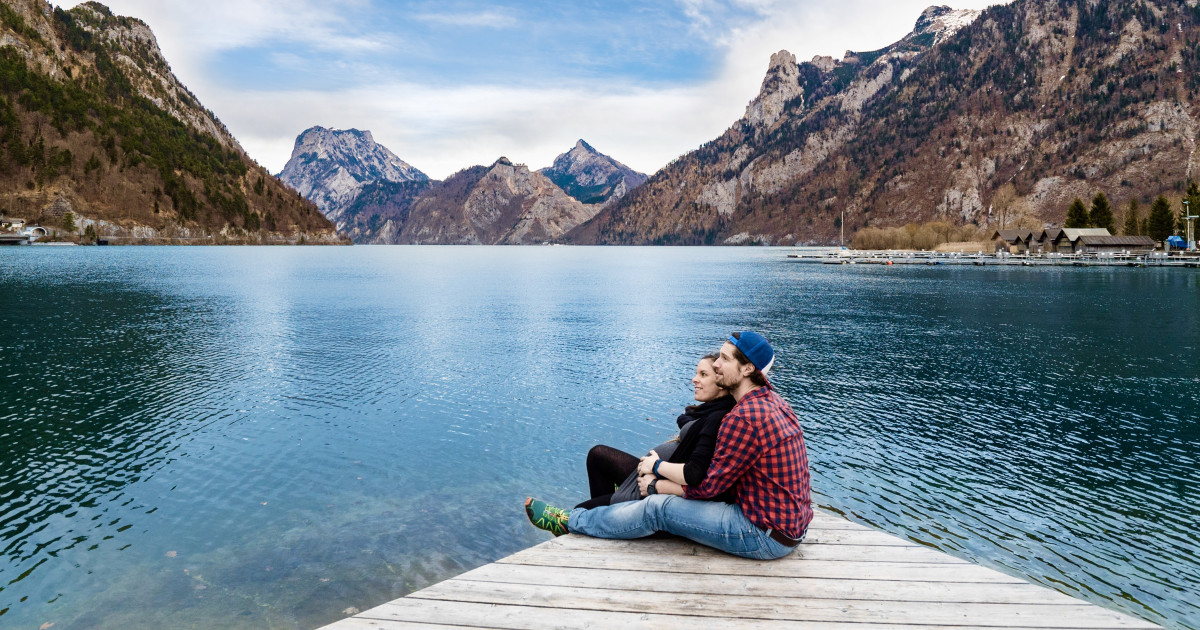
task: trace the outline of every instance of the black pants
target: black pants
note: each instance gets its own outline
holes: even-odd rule
[[[588,452],[586,463],[591,499],[575,507],[588,509],[609,505],[611,497],[618,486],[631,474],[636,471],[640,459],[622,451],[603,445],[597,445]]]

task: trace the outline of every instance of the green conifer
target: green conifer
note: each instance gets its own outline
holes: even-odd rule
[[[1173,233],[1175,220],[1171,211],[1170,201],[1164,196],[1159,196],[1154,202],[1147,220],[1147,229],[1146,234],[1157,241],[1164,241]]]
[[[1128,236],[1134,236],[1141,235],[1141,221],[1139,215],[1139,206],[1136,199],[1131,199],[1127,210],[1123,228],[1123,235]]]
[[[1109,201],[1104,193],[1100,192],[1093,199],[1089,216],[1089,223],[1091,227],[1107,229],[1111,235],[1115,232],[1115,219]]]
[[[1088,210],[1081,199],[1076,198],[1069,208],[1064,228],[1086,228],[1089,224],[1089,215]]]

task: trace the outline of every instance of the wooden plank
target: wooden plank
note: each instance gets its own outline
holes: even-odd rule
[[[887,546],[842,544],[838,545],[802,544],[796,550],[784,558],[770,562],[774,564],[814,560],[856,560],[878,562],[910,562],[960,564],[970,563],[919,545],[905,545]],[[628,553],[653,556],[686,555],[728,558],[736,562],[750,563],[762,561],[740,559],[720,551],[681,539],[660,539],[614,540],[595,539],[576,535],[567,535],[546,544],[571,551],[602,551],[606,553]]]
[[[904,539],[872,529],[811,529],[804,537],[804,545],[874,545],[888,547],[925,547],[910,540]],[[594,543],[589,541],[600,541],[599,544],[610,544],[615,540],[594,538],[581,534],[570,534],[551,540],[561,545],[588,545]],[[636,540],[640,541],[653,540],[670,540],[679,541],[685,539],[664,534]]]
[[[323,627],[321,630],[453,630],[462,630],[463,625],[446,625],[436,622],[422,622],[393,619],[377,619],[360,616],[347,618]]]
[[[727,595],[723,597],[685,593],[661,593],[637,590],[620,590],[548,585],[503,584],[454,579],[409,595],[409,599],[422,599],[491,604],[517,604],[574,611],[611,611],[647,614],[665,611],[685,611],[690,616],[709,618],[735,618],[745,620],[758,620],[890,622],[917,625],[975,625],[981,627],[1005,627],[1019,625],[1043,628],[1152,628],[1156,626],[1089,605],[987,604],[805,599]]]
[[[850,521],[840,516],[818,509],[814,511],[814,516],[809,526],[809,530],[818,529],[833,529],[856,530],[879,531],[875,528]]]
[[[864,529],[851,530],[841,529],[823,529],[809,530],[804,539],[804,543],[811,544],[845,544],[891,546],[927,546],[916,542],[874,530]]]
[[[606,628],[676,628],[684,626],[724,629],[888,630],[1008,628],[1025,630],[1064,629],[1157,628],[1153,624],[1104,609],[818,510],[803,545],[785,559],[768,562],[745,560],[681,539],[602,540],[576,535],[560,537],[332,625],[329,630],[472,627],[526,629],[553,627]]]
[[[895,563],[831,560],[816,560],[796,563],[756,562],[734,565],[718,557],[671,557],[554,550],[540,550],[536,552],[521,552],[500,560],[497,564],[521,564],[533,566],[595,568],[635,571],[644,570],[649,567],[662,572],[810,578],[896,580],[918,580],[928,582],[1016,583],[1025,584],[1022,580],[974,565],[962,563]]]
[[[819,622],[787,620],[748,620],[719,618],[699,618],[682,614],[646,613],[633,613],[609,611],[574,611],[507,604],[498,605],[407,599],[397,600],[360,614],[381,625],[374,626],[343,626],[341,622],[328,626],[323,630],[360,630],[365,627],[385,630],[414,627],[406,623],[423,621],[465,627],[516,630],[541,630],[564,627],[585,629],[674,630],[681,628],[702,628],[706,630],[851,630],[927,630],[920,626],[889,623]],[[972,626],[951,625],[941,627],[936,630],[978,630]],[[1042,630],[1035,627],[1014,627],[1009,630]],[[407,624],[393,626],[388,623]]]
[[[890,581],[703,574],[681,576],[677,573],[566,567],[557,567],[548,571],[546,567],[509,564],[493,564],[483,566],[455,578],[459,580],[534,585],[551,583],[576,587],[715,595],[745,595],[765,597],[812,599],[905,601],[912,602],[1037,604],[1077,606],[1079,602],[1071,597],[1026,583],[1000,584],[970,583],[945,583],[894,580]]]

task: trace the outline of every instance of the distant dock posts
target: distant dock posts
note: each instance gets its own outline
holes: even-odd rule
[[[786,255],[789,262],[834,265],[880,265],[1023,266],[1124,267],[1171,267],[1200,269],[1200,255],[1189,253],[1170,255],[1160,252],[1152,252],[1144,254],[1120,253],[1074,254],[1046,253],[1042,254],[980,253],[972,254],[901,251],[836,250],[830,251],[800,252]]]

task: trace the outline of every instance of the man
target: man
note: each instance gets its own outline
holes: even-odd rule
[[[755,559],[775,559],[789,554],[802,539],[812,518],[809,469],[802,429],[791,407],[775,393],[764,374],[772,365],[775,353],[765,338],[754,332],[732,333],[712,368],[718,376],[718,383],[730,390],[738,403],[723,419],[707,478],[697,487],[685,487],[685,497],[652,494],[645,499],[587,510],[577,508],[569,513],[532,499],[526,499],[526,514],[535,525],[557,535],[572,532],[603,538],[632,539],[663,530],[738,556]],[[736,495],[735,504],[708,501],[731,487]],[[666,463],[644,462],[640,470],[653,470],[659,476]]]

